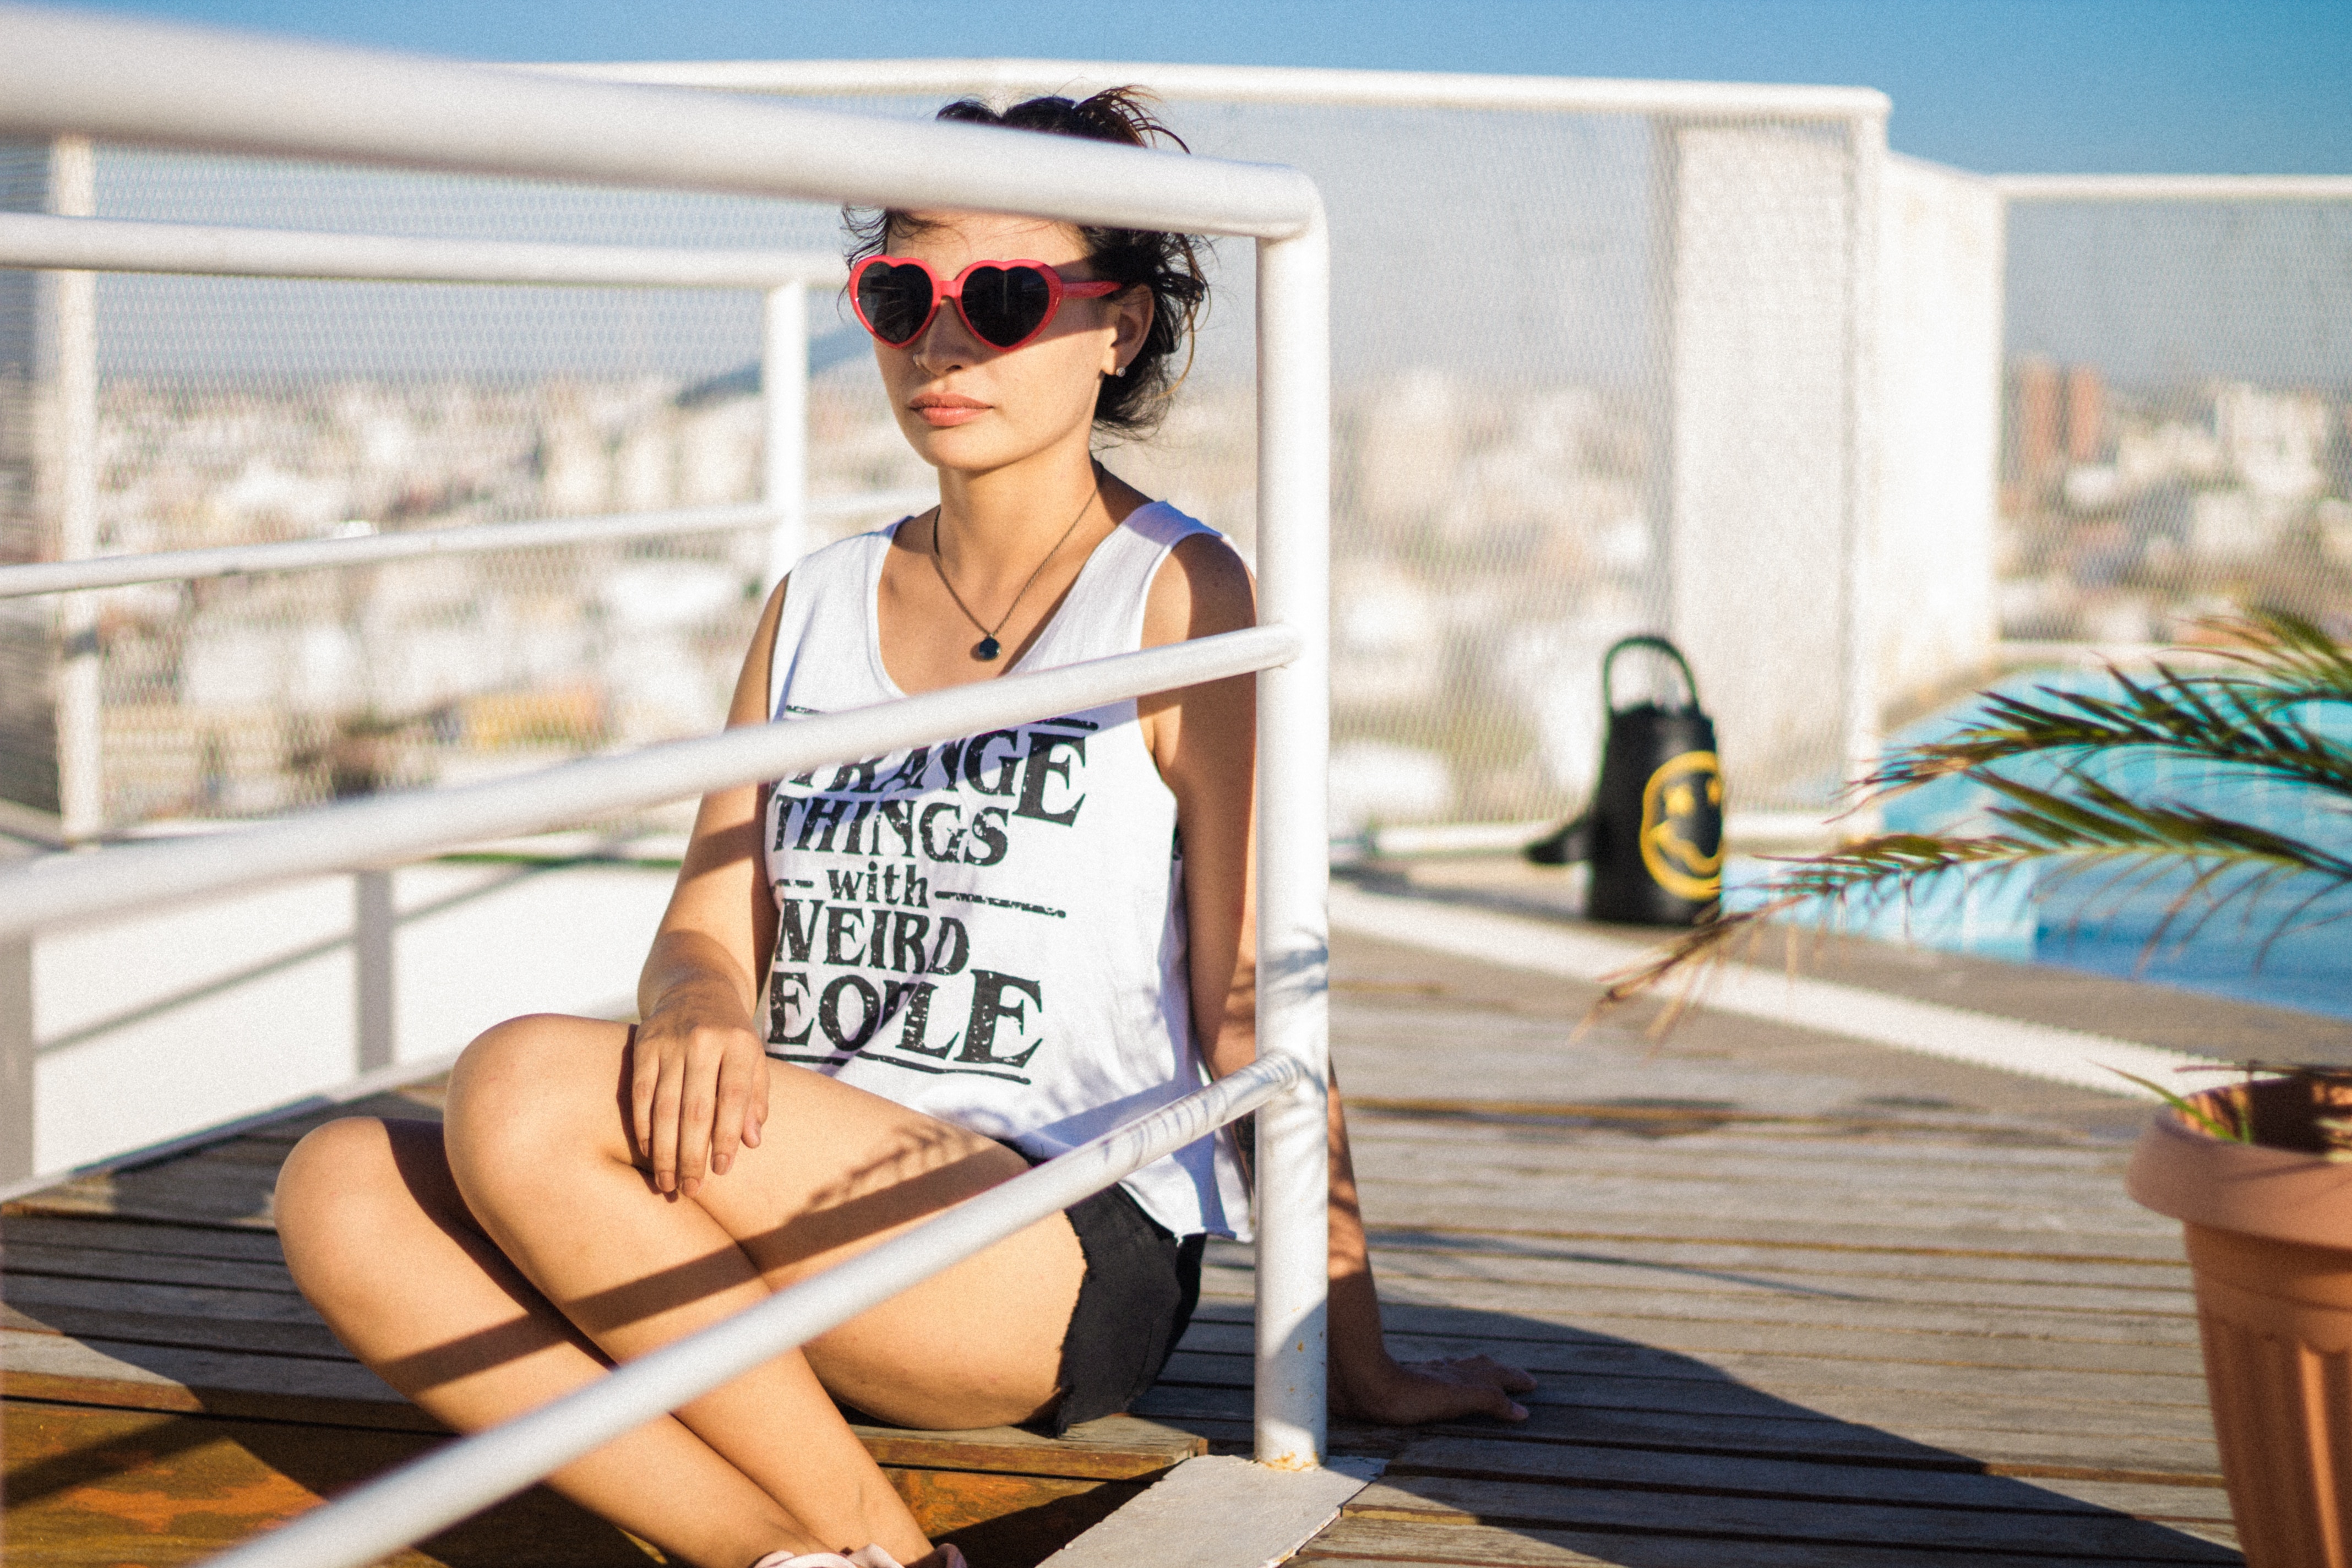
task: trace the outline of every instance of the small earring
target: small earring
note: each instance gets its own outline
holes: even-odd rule
[[[1123,364],[1114,365],[1109,374],[1114,377],[1123,377],[1127,372],[1127,367]]]

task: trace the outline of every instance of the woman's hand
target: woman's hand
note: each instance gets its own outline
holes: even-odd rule
[[[660,1192],[691,1198],[707,1175],[725,1174],[741,1147],[758,1147],[768,1106],[769,1068],[754,1020],[774,935],[775,909],[761,867],[761,790],[746,785],[704,797],[675,888],[637,984],[640,1021],[632,1038],[627,1106],[635,1148]],[[730,726],[759,724],[767,719],[767,671],[786,588],[782,583],[767,601],[730,707]]]
[[[768,1108],[769,1075],[764,1051],[736,987],[715,976],[685,978],[667,987],[634,1033],[629,1095],[635,1143],[658,1191],[691,1198],[707,1176],[725,1174],[741,1147],[758,1147]]]
[[[1343,1419],[1369,1424],[1413,1425],[1448,1421],[1473,1415],[1486,1415],[1514,1422],[1528,1420],[1528,1411],[1508,1396],[1531,1391],[1538,1384],[1528,1373],[1482,1355],[1413,1363],[1398,1363],[1382,1353],[1380,1367],[1349,1366],[1336,1358],[1331,1369],[1329,1404],[1332,1414]]]

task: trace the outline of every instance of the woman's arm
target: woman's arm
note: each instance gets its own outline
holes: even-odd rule
[[[1185,873],[1192,1016],[1198,1042],[1213,1076],[1222,1077],[1255,1060],[1254,825],[1255,714],[1254,678],[1240,677],[1143,699],[1139,705],[1146,739],[1177,802]],[[1535,1386],[1527,1373],[1481,1358],[1401,1364],[1386,1350],[1336,1077],[1330,1087],[1330,1300],[1328,1322],[1333,1406],[1354,1418],[1398,1424],[1444,1420],[1480,1412],[1517,1421],[1528,1414],[1507,1395]],[[1227,546],[1198,536],[1181,543],[1155,581],[1147,604],[1144,647],[1155,647],[1255,625],[1254,592],[1246,569]]]
[[[769,1079],[765,1054],[756,1030],[761,959],[773,942],[774,914],[760,868],[761,786],[748,785],[704,796],[675,888],[637,985],[640,1020],[632,1054],[631,1110],[635,1143],[659,1190],[691,1195],[708,1175],[724,1174],[740,1146],[758,1146],[767,1110]],[[780,584],[762,613],[730,707],[729,726],[766,722],[770,658],[786,586]]]
[[[1329,1403],[1336,1413],[1350,1419],[1402,1426],[1449,1420],[1482,1413],[1514,1422],[1527,1419],[1528,1412],[1508,1395],[1534,1389],[1537,1381],[1525,1371],[1483,1355],[1400,1363],[1388,1353],[1358,1195],[1342,1104],[1335,1071],[1329,1084],[1330,1170],[1329,1291],[1328,1315],[1330,1373]]]

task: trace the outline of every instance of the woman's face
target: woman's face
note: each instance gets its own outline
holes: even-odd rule
[[[1008,353],[972,335],[953,306],[943,305],[921,335],[901,348],[875,341],[877,362],[899,426],[919,456],[939,468],[975,474],[1005,468],[1067,442],[1085,451],[1100,378],[1128,363],[1140,346],[1150,321],[1150,291],[1139,287],[1099,300],[1066,298],[1038,337]],[[1039,219],[974,214],[925,214],[922,226],[888,242],[888,254],[922,259],[943,279],[952,279],[974,261],[1024,259],[1046,262],[1073,282],[1092,279],[1083,238],[1071,226]]]

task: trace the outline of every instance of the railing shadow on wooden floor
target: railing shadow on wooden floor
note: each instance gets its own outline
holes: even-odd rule
[[[1528,1533],[1626,1568],[1690,1568],[1695,1544],[1751,1542],[1773,1562],[1813,1545],[1842,1564],[1856,1549],[1963,1563],[2022,1556],[2133,1563],[2242,1563],[2239,1552],[2179,1530],[2000,1473],[1982,1460],[1759,1390],[1702,1360],[1630,1339],[1497,1311],[1392,1300],[1385,1313],[1392,1340],[1409,1335],[1418,1355],[1487,1354],[1528,1365],[1542,1379],[1524,1425],[1483,1418],[1411,1431],[1334,1423],[1333,1451],[1383,1454],[1390,1461],[1382,1483],[1349,1506],[1349,1518],[1486,1526]],[[1223,1361],[1246,1347],[1246,1320],[1236,1310],[1207,1303],[1163,1379],[1134,1413],[1213,1434],[1247,1420],[1248,1390]],[[1583,1247],[1532,1248],[1550,1259],[1660,1268]],[[2163,1483],[2154,1475],[2073,1476],[2073,1479]],[[2209,1486],[2179,1489],[2185,1506],[2219,1497]],[[1811,1300],[1828,1294],[1757,1279],[1746,1282]],[[1995,1392],[1999,1372],[1976,1373]]]
[[[1388,1325],[1402,1354],[1487,1354],[1529,1366],[1541,1380],[1524,1426],[1478,1419],[1414,1431],[1341,1425],[1337,1450],[1387,1457],[1390,1474],[1349,1510],[1357,1530],[1471,1527],[1629,1568],[1685,1568],[1723,1549],[1755,1553],[1759,1562],[2021,1561],[2232,1563],[2234,1552],[2166,1523],[2225,1513],[2205,1463],[2143,1463],[2159,1443],[2095,1440],[2074,1466],[2000,1464],[1810,1406],[1801,1389],[1768,1394],[1696,1355],[1574,1325],[1574,1310],[1548,1319],[1449,1303],[1453,1287],[1404,1271],[1389,1276]],[[151,1286],[132,1312],[103,1300],[105,1265],[71,1266],[89,1282],[67,1300],[23,1247],[23,1306],[132,1367],[187,1385],[197,1408],[81,1410],[48,1441],[12,1452],[11,1505],[78,1492],[158,1563],[204,1556],[195,1538],[242,1534],[443,1441],[408,1407],[317,1397],[298,1412],[257,1416],[250,1400],[204,1390],[191,1358],[208,1343],[222,1355],[313,1367],[343,1354],[277,1277],[275,1300],[211,1306],[205,1279],[232,1289],[236,1268],[130,1269],[127,1277],[184,1279],[187,1289]],[[311,1112],[110,1176],[90,1201],[123,1221],[198,1226],[220,1242],[190,1251],[276,1258],[266,1216],[279,1157],[310,1125],[349,1112],[431,1118],[429,1087]],[[894,1479],[921,1493],[919,1513],[990,1568],[1024,1568],[1142,1489],[1148,1465],[1052,1477],[915,1460],[895,1466]],[[1787,1303],[1823,1329],[1895,1300],[1862,1277],[1827,1288],[1734,1263],[1678,1263],[1604,1240],[1450,1235],[1394,1226],[1374,1230],[1376,1249],[1463,1251],[1444,1272],[1471,1279],[1568,1266]],[[1210,1261],[1220,1278],[1164,1378],[1135,1414],[1238,1451],[1249,1441],[1251,1352],[1244,1247],[1219,1243]],[[541,1489],[443,1534],[425,1549],[449,1568],[645,1563],[627,1537]],[[1948,1365],[1931,1382],[1957,1405],[1984,1403],[2017,1387],[1998,1366]],[[1793,1371],[1886,1399],[1900,1394],[1872,1383],[1871,1352],[1788,1361]],[[1923,1392],[1916,1430],[1962,1427]],[[2029,1398],[2006,1427],[2012,1459],[2037,1411]],[[1700,1131],[1712,1122],[1696,1105],[1675,1130]],[[2188,1410],[2165,1410],[2160,1427],[2192,1426]],[[181,1313],[177,1323],[136,1318],[155,1310]]]

